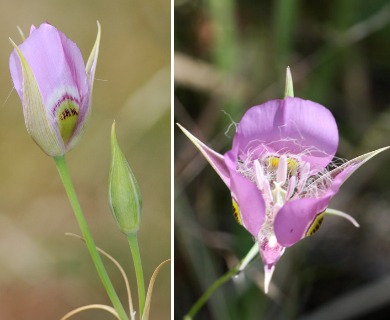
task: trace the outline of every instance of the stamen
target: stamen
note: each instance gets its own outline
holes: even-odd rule
[[[287,176],[287,160],[285,155],[282,155],[279,160],[279,164],[277,170],[277,182],[282,184],[280,185],[283,185],[286,180]]]
[[[256,183],[257,185],[260,190],[263,190],[262,186],[263,182],[265,179],[262,167],[261,166],[258,159],[257,158],[254,162],[255,168],[255,177]]]
[[[286,201],[290,199],[292,196],[294,192],[296,185],[296,176],[292,176],[289,180],[287,190],[286,197]]]
[[[263,182],[263,193],[265,200],[268,200],[268,202],[273,202],[273,197],[269,182],[269,181],[265,179]]]
[[[298,184],[297,189],[298,189],[298,193],[300,193],[304,187],[309,176],[310,168],[310,163],[306,162],[300,171],[300,175]]]
[[[254,160],[255,170],[255,177],[256,183],[259,189],[263,192],[264,198],[267,202],[272,202],[273,198],[270,186],[268,179],[264,176],[264,173],[262,168],[258,160]]]
[[[287,160],[288,172],[289,175],[294,176],[297,174],[298,165],[298,161],[296,159],[292,158],[288,158]]]

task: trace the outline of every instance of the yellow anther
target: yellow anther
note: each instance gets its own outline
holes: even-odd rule
[[[287,158],[287,164],[288,174],[291,175],[296,175],[297,171],[299,165],[297,160],[293,158]],[[270,169],[275,170],[278,168],[280,162],[280,158],[276,157],[270,157],[266,160],[268,161],[268,165]]]
[[[271,168],[276,169],[278,168],[279,162],[280,159],[276,157],[269,157],[268,160],[268,164]]]
[[[292,158],[288,158],[287,160],[287,164],[288,172],[290,175],[296,175],[298,167],[298,163],[296,159]]]

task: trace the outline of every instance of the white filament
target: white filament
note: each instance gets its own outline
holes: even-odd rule
[[[276,179],[279,184],[280,182],[282,186],[283,185],[287,178],[287,159],[285,155],[282,155],[279,160],[279,162],[277,170],[277,177]]]

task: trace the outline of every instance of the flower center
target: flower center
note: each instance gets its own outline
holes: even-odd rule
[[[254,182],[262,194],[266,205],[265,219],[257,238],[259,242],[263,259],[269,263],[275,262],[283,252],[284,248],[278,243],[275,235],[273,226],[275,218],[279,210],[286,202],[292,199],[301,197],[305,191],[305,186],[310,175],[310,164],[303,162],[298,155],[289,156],[288,154],[284,155],[268,154],[259,159],[238,163],[238,172],[249,179]]]
[[[287,201],[303,198],[312,197],[316,198],[322,195],[330,187],[332,180],[332,176],[327,174],[328,170],[324,169],[320,172],[311,169],[310,163],[303,161],[300,154],[283,154],[283,155],[268,153],[257,159],[253,159],[250,155],[237,162],[237,171],[246,178],[253,182],[261,192],[265,203],[265,219],[257,235],[260,251],[263,261],[268,267],[274,265],[284,252],[285,247],[279,244],[275,235],[274,228],[275,217]],[[308,230],[306,235],[311,235],[320,227],[322,220],[324,214],[319,214],[314,221]],[[241,223],[238,205],[233,199],[233,204],[237,220]]]
[[[284,205],[284,203],[302,190],[309,175],[310,167],[309,163],[303,164],[299,158],[295,158],[284,155],[280,156],[270,155],[260,159],[256,159],[254,162],[254,181],[259,189],[263,194],[267,207],[272,207],[272,218],[276,214],[279,209]]]

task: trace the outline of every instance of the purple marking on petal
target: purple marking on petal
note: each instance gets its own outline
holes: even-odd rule
[[[288,98],[280,100],[273,100],[251,108],[244,114],[238,126],[236,134],[233,141],[233,146],[232,150],[237,157],[253,152],[255,157],[259,157],[267,150],[282,154],[288,153],[293,154],[299,154],[304,153],[302,160],[310,162],[312,168],[319,170],[323,169],[332,159],[337,149],[338,143],[338,130],[333,116],[326,108],[314,102],[297,98]]]
[[[66,100],[67,100],[71,101],[79,106],[80,104],[79,100],[76,98],[68,94],[65,94],[56,102],[54,107],[52,111],[52,116],[55,117],[56,115],[57,108]]]

